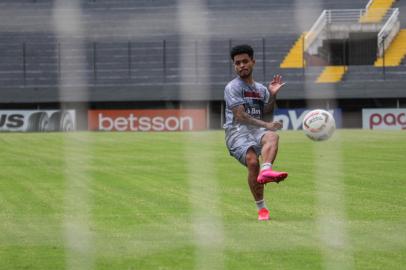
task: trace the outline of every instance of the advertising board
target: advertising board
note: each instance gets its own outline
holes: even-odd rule
[[[76,130],[76,114],[74,110],[5,110],[0,110],[0,131],[9,131],[32,132],[62,131],[71,131]]]
[[[406,109],[400,109],[395,108],[391,109],[362,109],[362,123],[363,129],[370,129],[374,130],[377,129],[400,130],[406,130]]]
[[[88,129],[96,131],[194,131],[207,129],[206,109],[203,109],[151,109],[145,110],[88,110]]]
[[[275,112],[274,117],[274,121],[281,121],[283,122],[283,126],[282,130],[297,130],[302,129],[302,124],[304,116],[310,111],[309,109],[301,108],[299,109],[277,109]],[[342,126],[342,113],[341,109],[337,108],[333,108],[335,109],[327,110],[331,113],[332,113],[336,123],[336,128],[341,128]]]

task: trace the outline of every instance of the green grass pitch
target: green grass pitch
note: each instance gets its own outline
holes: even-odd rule
[[[280,146],[275,169],[289,171],[289,177],[284,183],[266,185],[266,199],[273,220],[258,223],[254,204],[248,188],[245,168],[227,154],[222,131],[183,133],[98,133],[79,132],[66,134],[58,133],[0,133],[0,269],[242,269],[405,269],[406,261],[406,131],[390,131],[338,130],[330,140],[325,142],[312,142],[299,131],[280,131]]]

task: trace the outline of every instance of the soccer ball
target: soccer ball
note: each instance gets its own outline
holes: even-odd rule
[[[309,112],[304,116],[302,127],[306,136],[315,141],[323,141],[329,139],[335,131],[335,121],[332,115],[327,111],[321,109],[317,109]]]

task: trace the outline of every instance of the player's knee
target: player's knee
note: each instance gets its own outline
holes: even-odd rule
[[[248,168],[248,169],[257,170],[259,167],[259,161],[257,156],[255,155],[247,155],[246,160],[246,164]]]
[[[273,132],[269,132],[264,135],[263,140],[266,142],[264,143],[268,143],[277,144],[279,141],[279,135],[277,133]]]

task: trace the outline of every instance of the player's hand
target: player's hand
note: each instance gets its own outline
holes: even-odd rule
[[[279,91],[283,85],[287,84],[282,81],[282,76],[278,74],[274,76],[273,80],[269,83],[268,88],[272,96],[276,96]]]
[[[265,128],[272,131],[276,131],[282,129],[283,125],[283,123],[279,121],[276,121],[272,122],[267,122],[266,126]]]

